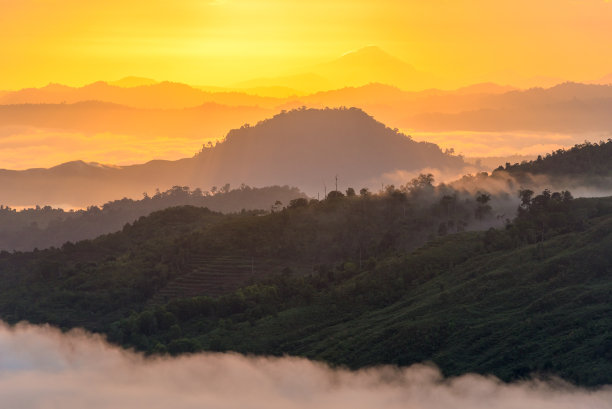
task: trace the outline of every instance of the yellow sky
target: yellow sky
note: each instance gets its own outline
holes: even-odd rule
[[[551,76],[575,80],[595,79],[612,71],[612,3],[604,0],[360,0],[175,0],[0,0],[0,89],[14,89],[56,82],[79,85],[101,79],[108,80],[134,75],[205,85],[223,85],[258,77],[303,72],[303,68],[335,58],[345,52],[369,45],[376,45],[420,69],[443,79],[441,86],[451,86],[487,80],[510,82],[532,76]]]

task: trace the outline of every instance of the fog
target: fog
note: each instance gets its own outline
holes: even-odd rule
[[[612,386],[590,391],[575,387],[558,380],[548,381],[537,380],[506,384],[493,377],[470,375],[445,379],[434,366],[416,365],[403,369],[384,367],[355,371],[332,369],[323,364],[297,358],[265,358],[247,357],[236,354],[200,354],[175,358],[150,358],[109,345],[99,336],[79,331],[64,333],[51,327],[22,324],[12,327],[0,322],[0,395],[3,408],[60,408],[65,409],[96,408],[171,408],[267,408],[356,408],[417,408],[421,409],[456,408],[536,408],[575,409],[612,408]]]
[[[534,131],[456,131],[434,132],[421,132],[417,130],[402,129],[406,134],[411,135],[414,140],[433,142],[443,149],[452,148],[458,153],[471,157],[503,157],[515,155],[538,156],[563,148],[570,148],[576,144],[580,144],[585,141],[596,142],[606,140],[612,136],[609,132],[556,132]],[[506,164],[503,160],[494,164],[492,168]]]

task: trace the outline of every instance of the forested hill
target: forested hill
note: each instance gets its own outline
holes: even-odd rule
[[[415,141],[398,131],[387,127],[363,111],[356,108],[324,109],[311,109],[301,108],[276,115],[253,126],[246,126],[230,131],[223,142],[213,147],[205,147],[197,158],[204,172],[214,178],[222,175],[230,181],[238,180],[257,185],[264,183],[290,184],[299,187],[307,192],[323,192],[325,182],[330,186],[338,174],[342,186],[369,187],[380,186],[380,182],[391,183],[384,178],[397,171],[407,171],[414,172],[426,168],[444,169],[459,172],[466,166],[461,157],[445,153],[435,144]]]
[[[569,189],[577,196],[587,197],[596,196],[607,196],[612,194],[612,140],[598,143],[585,142],[568,149],[560,149],[543,156],[539,156],[536,160],[519,163],[501,165],[490,174],[484,172],[474,175],[468,175],[450,184],[458,188],[463,188],[474,191],[480,189],[484,189],[492,193],[504,191],[514,195],[520,188],[529,188],[536,191],[547,188],[559,190]]]
[[[325,200],[298,198],[266,215],[256,212],[244,212],[225,215],[194,207],[175,207],[154,213],[124,226],[121,231],[94,239],[65,244],[60,248],[40,250],[27,253],[1,253],[0,270],[5,285],[0,285],[0,294],[2,317],[8,320],[24,319],[70,325],[70,318],[92,315],[88,327],[99,330],[110,323],[103,310],[119,314],[127,312],[124,308],[137,309],[181,277],[222,258],[237,261],[247,261],[249,273],[252,267],[259,273],[278,272],[286,268],[296,271],[309,272],[321,265],[333,266],[348,260],[365,265],[370,258],[385,254],[402,253],[420,246],[432,237],[465,230],[468,226],[480,223],[489,224],[495,217],[491,207],[475,197],[431,184],[431,179],[424,177],[401,190],[390,187],[384,194],[372,194],[365,189],[358,193],[351,189],[346,194],[332,191]],[[37,298],[36,303],[26,303],[32,296]],[[98,303],[109,304],[100,310]]]
[[[612,139],[605,142],[595,143],[586,142],[568,149],[560,149],[544,156],[539,156],[537,160],[526,162],[519,164],[506,164],[506,166],[500,166],[497,170],[504,170],[512,174],[530,173],[533,174],[545,174],[551,176],[566,177],[570,177],[575,175],[589,177],[603,177],[612,175]]]
[[[267,215],[248,213],[225,215],[194,207],[177,207],[154,213],[127,226],[118,233],[49,250],[26,253],[0,253],[0,316],[7,321],[47,322],[67,328],[80,326],[107,334],[112,342],[152,353],[179,353],[203,350],[230,351],[270,355],[298,355],[355,368],[385,363],[408,365],[415,362],[434,361],[449,375],[473,372],[494,374],[506,380],[524,377],[532,373],[553,374],[584,385],[612,383],[612,269],[612,199],[575,199],[567,192],[521,192],[519,217],[499,230],[465,232],[466,225],[496,218],[485,195],[473,197],[443,186],[434,188],[425,176],[400,189],[391,188],[379,195],[334,192],[324,201],[297,199]]]
[[[176,186],[164,192],[158,192],[152,196],[145,195],[141,200],[125,199],[108,202],[101,206],[89,206],[86,210],[66,211],[60,208],[53,208],[49,206],[23,209],[18,211],[9,207],[0,206],[0,250],[12,250],[27,251],[35,248],[42,249],[54,246],[58,247],[68,241],[76,241],[95,238],[100,235],[118,231],[126,224],[152,212],[174,206],[189,205],[208,208],[212,210],[227,213],[245,210],[260,210],[269,211],[273,206],[289,202],[294,199],[306,196],[297,189],[286,186],[275,186],[260,188],[253,188],[243,185],[236,189],[231,189],[231,185],[227,184],[204,192],[198,188],[191,190],[185,186]]]
[[[246,125],[228,132],[224,141],[206,146],[194,157],[171,161],[154,160],[143,164],[124,166],[112,166],[75,161],[47,169],[31,169],[20,171],[0,170],[0,203],[13,206],[25,206],[66,203],[81,207],[119,197],[139,197],[144,192],[151,192],[158,188],[165,190],[175,185],[197,187],[221,186],[225,184],[259,186],[284,185],[295,186],[311,196],[331,191],[337,175],[340,189],[350,186],[374,188],[397,181],[396,172],[419,173],[423,168],[461,173],[466,165],[461,157],[442,152],[438,146],[431,143],[417,142],[396,130],[389,128],[358,108],[320,109],[299,109],[281,113],[252,126]]]

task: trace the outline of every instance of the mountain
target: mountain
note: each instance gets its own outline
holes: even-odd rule
[[[81,87],[70,87],[57,84],[50,84],[41,88],[31,88],[8,92],[0,96],[0,104],[6,105],[23,104],[69,104],[87,101],[94,101],[105,102],[137,108],[150,109],[175,109],[190,108],[213,102],[217,104],[232,106],[251,106],[272,107],[278,105],[282,100],[271,97],[265,97],[233,91],[209,92],[184,84],[165,81],[142,85],[135,84],[128,87],[105,82],[100,81]]]
[[[5,94],[2,99],[29,103],[0,105],[0,142],[11,149],[0,150],[0,167],[26,169],[30,167],[46,167],[78,158],[88,161],[123,164],[141,163],[152,158],[173,160],[191,155],[204,143],[221,139],[231,129],[258,122],[283,110],[290,110],[302,107],[318,108],[350,106],[360,108],[391,128],[396,128],[413,135],[415,139],[439,143],[444,149],[449,148],[468,156],[507,156],[514,153],[533,154],[556,147],[568,146],[587,140],[605,139],[611,128],[612,85],[565,83],[548,89],[538,88],[504,92],[506,87],[483,83],[452,91],[431,89],[411,93],[392,86],[378,83],[280,98],[271,98],[226,91],[205,92],[183,84],[161,83],[150,86],[119,88],[100,82],[78,89],[55,84],[36,90],[24,90]],[[216,101],[188,108],[160,108],[190,105],[209,99]],[[99,100],[64,103],[90,97]],[[102,203],[112,197],[105,196],[98,203]],[[175,183],[169,182],[163,188],[170,188]],[[128,105],[102,101],[120,101]]]
[[[482,83],[474,84],[457,89],[454,93],[461,94],[503,94],[508,92],[517,90],[517,88],[512,86],[506,85],[500,85],[495,83],[488,82]]]
[[[376,83],[321,92],[295,98],[284,104],[282,108],[295,108],[303,105],[320,108],[328,106],[354,106],[363,109],[390,126],[422,132],[467,131],[483,132],[522,131],[549,132],[607,132],[610,128],[609,110],[612,99],[612,86],[574,83],[564,83],[547,89],[537,88],[522,90],[491,84],[478,84],[450,91],[432,89],[418,92],[408,92],[392,86]]]
[[[142,86],[153,85],[157,83],[155,80],[148,78],[133,76],[128,76],[116,81],[107,82],[109,85],[127,88],[134,87]]]
[[[458,112],[445,112],[432,110],[406,116],[399,126],[410,126],[419,130],[436,132],[453,130],[488,131],[528,131],[573,133],[588,132],[607,132],[612,126],[612,117],[608,114],[612,108],[612,85],[565,83],[546,89],[539,88],[513,91],[498,95],[486,95],[478,98]],[[460,99],[446,99],[455,106]]]
[[[611,85],[612,83],[612,73],[610,73],[602,77],[597,80],[590,82],[593,84]]]
[[[329,79],[335,84],[341,84],[345,86],[357,86],[375,82],[388,84],[411,90],[422,90],[433,85],[430,78],[423,73],[418,71],[412,66],[397,58],[392,56],[376,46],[369,46],[345,54],[336,60],[315,66],[312,71]]]
[[[333,60],[310,67],[305,67],[301,72],[286,76],[267,78],[260,78],[233,84],[233,87],[239,88],[281,86],[296,89],[307,92],[315,92],[348,87],[362,86],[371,83],[382,83],[410,90],[423,90],[434,85],[433,77],[417,70],[409,64],[393,56],[376,46],[368,46],[357,50],[349,52]]]
[[[0,202],[11,206],[57,203],[71,203],[76,206],[103,203],[114,197],[140,197],[143,191],[152,192],[157,188],[167,189],[174,185],[207,188],[228,183],[235,186],[245,183],[252,186],[285,185],[296,186],[311,195],[331,190],[337,174],[341,186],[378,188],[383,183],[388,183],[397,172],[417,173],[424,168],[460,172],[465,164],[460,157],[445,154],[435,144],[413,141],[408,137],[387,127],[359,109],[301,109],[282,113],[251,126],[247,125],[229,132],[222,143],[205,148],[196,157],[174,161],[152,161],[142,165],[106,168],[75,162],[49,169],[32,169],[24,171],[0,170]]]
[[[224,142],[211,149],[205,149],[197,158],[203,173],[234,179],[233,184],[242,179],[255,186],[266,180],[277,184],[284,180],[292,180],[294,184],[310,192],[323,192],[325,182],[330,184],[336,174],[340,177],[341,186],[376,186],[382,181],[383,175],[400,171],[414,172],[427,167],[432,168],[460,170],[464,164],[462,159],[444,154],[435,144],[414,142],[404,135],[388,128],[358,108],[344,109],[300,109],[282,113],[259,123],[254,127],[245,127],[229,132]]]
[[[112,343],[154,354],[176,354],[200,351],[230,351],[267,356],[288,354],[353,368],[366,368],[382,364],[405,366],[431,360],[448,376],[473,372],[494,375],[506,381],[533,376],[556,376],[581,385],[593,386],[612,383],[612,329],[610,295],[612,288],[612,199],[573,199],[569,193],[544,193],[523,198],[517,218],[499,230],[461,232],[462,221],[474,221],[483,199],[417,181],[404,190],[389,189],[382,195],[343,196],[339,192],[322,201],[298,201],[267,215],[248,213],[227,216],[191,206],[167,209],[125,226],[121,232],[48,250],[25,253],[0,253],[0,314],[9,322],[51,323],[66,329],[80,327],[105,334]]]
[[[263,97],[284,98],[289,98],[304,94],[304,92],[296,89],[283,86],[274,85],[268,86],[256,86],[252,87],[248,86],[244,87],[226,87],[204,86],[195,86],[195,88],[208,92],[221,93],[243,93],[249,95],[255,95]]]
[[[612,195],[612,146],[612,140],[595,143],[585,142],[566,149],[559,149],[545,155],[538,155],[537,159],[512,163],[508,161],[498,166],[489,175],[485,172],[465,176],[449,184],[455,188],[475,192],[484,190],[490,193],[498,193],[505,192],[510,196],[520,189],[528,189],[539,191],[544,189],[555,190],[570,190],[581,197],[598,197]]]

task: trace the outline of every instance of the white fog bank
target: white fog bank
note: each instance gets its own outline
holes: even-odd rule
[[[299,358],[258,358],[232,354],[202,354],[172,358],[149,358],[108,345],[102,338],[79,331],[63,333],[51,327],[20,324],[12,328],[0,322],[0,407],[7,409],[96,409],[100,408],[153,409],[217,408],[222,409],[276,408],[359,409],[405,408],[414,409],[497,409],[516,408],[587,409],[612,408],[612,386],[589,391],[559,382],[534,381],[506,384],[492,377],[473,375],[444,379],[436,368],[419,364],[402,370],[386,367],[357,371],[333,370],[322,364]]]

